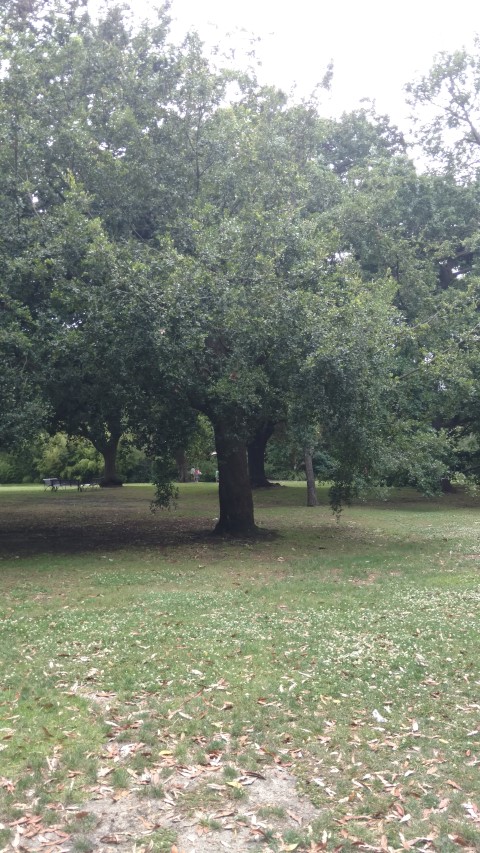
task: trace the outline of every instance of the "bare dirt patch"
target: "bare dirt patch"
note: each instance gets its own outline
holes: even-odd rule
[[[15,823],[14,841],[3,850],[25,850],[34,853],[41,850],[47,853],[70,853],[80,847],[101,853],[116,850],[126,853],[146,853],[157,848],[160,841],[168,851],[175,844],[181,853],[219,853],[223,851],[246,851],[254,841],[263,841],[262,850],[266,853],[271,850],[269,839],[280,840],[288,829],[305,830],[318,813],[311,803],[297,794],[295,777],[282,767],[266,768],[261,775],[240,776],[237,784],[243,787],[244,795],[240,800],[228,798],[228,783],[219,779],[219,774],[212,771],[201,772],[201,785],[215,792],[217,802],[204,809],[200,804],[193,809],[191,794],[202,794],[198,789],[200,776],[185,777],[177,770],[164,785],[165,798],[159,799],[143,796],[136,789],[117,791],[103,785],[83,806],[58,807],[56,823],[47,827],[39,817],[29,814]]]
[[[288,829],[306,829],[318,813],[308,801],[296,794],[295,779],[289,772],[282,768],[275,767],[264,771],[262,779],[254,779],[253,784],[249,787],[246,799],[230,810],[230,814],[214,812],[210,815],[204,815],[209,819],[218,821],[222,826],[219,830],[211,830],[201,825],[186,826],[183,821],[178,828],[178,849],[187,853],[219,853],[226,850],[237,851],[246,851],[252,842],[259,841],[265,842],[271,837],[279,841]],[[268,844],[262,850],[271,850]]]
[[[349,578],[349,582],[356,586],[368,586],[376,583],[378,578],[378,574],[374,573],[370,573],[367,577],[363,578]]]
[[[23,804],[24,816],[8,824],[15,836],[0,853],[23,851],[30,853],[74,853],[78,851],[101,853],[116,850],[123,853],[169,853],[176,848],[181,853],[219,853],[226,850],[236,853],[250,849],[253,842],[261,842],[264,853],[274,850],[288,830],[305,831],[319,813],[307,798],[297,793],[295,776],[281,763],[262,768],[261,772],[246,770],[229,762],[227,776],[220,756],[213,756],[210,764],[185,765],[178,762],[170,749],[161,754],[161,762],[141,772],[129,767],[130,759],[144,749],[144,743],[119,741],[114,734],[104,746],[101,755],[103,765],[98,771],[97,784],[83,789],[86,797],[82,805],[52,804],[46,807],[52,819],[34,814],[32,805]],[[116,717],[116,693],[109,691],[97,691],[91,686],[79,685],[73,692],[86,698],[101,714]],[[114,767],[125,767],[130,778],[130,786],[119,790],[108,783]],[[146,698],[139,695],[135,705],[146,708]]]

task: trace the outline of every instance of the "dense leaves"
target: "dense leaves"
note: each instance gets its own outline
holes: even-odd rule
[[[6,447],[44,427],[89,439],[105,458],[105,479],[116,482],[115,455],[121,435],[126,431],[156,459],[161,502],[169,501],[172,460],[180,458],[193,434],[198,411],[212,422],[220,477],[220,531],[247,532],[255,530],[246,447],[263,434],[263,447],[277,424],[295,436],[303,454],[322,453],[333,481],[332,504],[337,509],[365,484],[407,482],[432,491],[459,463],[478,420],[474,401],[479,374],[476,350],[478,189],[474,169],[477,58],[464,53],[441,57],[429,76],[410,88],[420,105],[443,94],[443,109],[422,134],[430,150],[451,172],[421,175],[407,155],[402,133],[369,106],[333,121],[322,118],[316,101],[292,105],[277,89],[261,87],[250,74],[221,70],[210,62],[194,33],[178,48],[168,43],[168,10],[165,6],[151,22],[134,27],[127,11],[113,5],[94,19],[80,1],[8,3],[3,10],[0,155],[2,310],[0,343],[5,366],[1,381],[1,441]],[[453,144],[438,132],[445,126],[457,133]],[[465,168],[452,175],[460,157]]]

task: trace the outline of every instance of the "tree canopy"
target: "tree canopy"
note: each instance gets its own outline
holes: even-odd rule
[[[477,350],[478,261],[477,98],[478,57],[464,52],[439,57],[430,74],[409,86],[416,105],[432,107],[418,134],[436,165],[436,173],[421,173],[410,158],[402,132],[368,106],[335,120],[324,118],[317,100],[292,104],[281,91],[260,85],[251,73],[217,68],[194,33],[179,47],[170,44],[168,5],[153,19],[135,27],[125,7],[111,6],[93,18],[82,0],[11,1],[2,11],[0,98],[1,292],[0,346],[4,363],[0,386],[0,443],[7,448],[44,428],[90,439],[106,460],[106,480],[115,481],[115,451],[124,430],[157,458],[159,494],[168,500],[171,460],[188,444],[198,411],[212,423],[219,470],[220,532],[249,533],[256,530],[246,448],[263,435],[263,449],[276,424],[288,424],[310,456],[315,442],[328,457],[332,505],[337,510],[364,484],[407,482],[428,490],[463,464],[467,438],[478,434],[477,389],[480,374]]]

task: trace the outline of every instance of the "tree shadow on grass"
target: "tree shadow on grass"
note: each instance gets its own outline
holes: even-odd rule
[[[163,510],[151,512],[148,498],[126,494],[98,493],[89,495],[37,493],[34,499],[1,502],[0,511],[0,558],[111,552],[129,548],[144,549],[173,547],[205,542],[241,541],[241,537],[228,537],[215,534],[215,521],[210,504],[205,504],[205,516],[197,514],[191,515]],[[274,532],[261,529],[254,538],[274,537]]]
[[[148,548],[187,544],[208,533],[214,528],[212,517],[184,516],[167,510],[151,513],[149,499],[142,495],[115,492],[111,491],[87,495],[70,493],[52,494],[37,493],[22,500],[4,500],[0,506],[0,554],[2,558],[8,557],[56,554],[72,554],[103,552],[131,548]]]
[[[37,520],[26,523],[22,521],[10,522],[7,529],[4,522],[0,522],[0,557],[7,557],[57,554],[73,554],[116,551],[121,549],[163,547],[192,543],[208,534],[207,521],[202,528],[200,519],[174,519],[162,518],[162,522],[152,523],[148,518],[144,521],[136,520],[123,521],[118,519],[111,521],[101,519],[76,521],[72,520],[63,520],[57,523]]]

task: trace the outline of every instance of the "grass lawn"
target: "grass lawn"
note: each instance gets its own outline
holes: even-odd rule
[[[253,542],[209,537],[217,513],[216,486],[202,483],[182,486],[178,507],[170,512],[150,513],[151,487],[129,486],[116,490],[44,492],[42,487],[0,487],[0,850],[141,852],[243,850],[282,851],[480,851],[480,681],[479,626],[480,515],[477,502],[460,495],[427,500],[407,491],[387,501],[360,504],[345,511],[337,524],[323,494],[320,508],[306,509],[303,484],[256,493],[256,521],[276,533]]]

